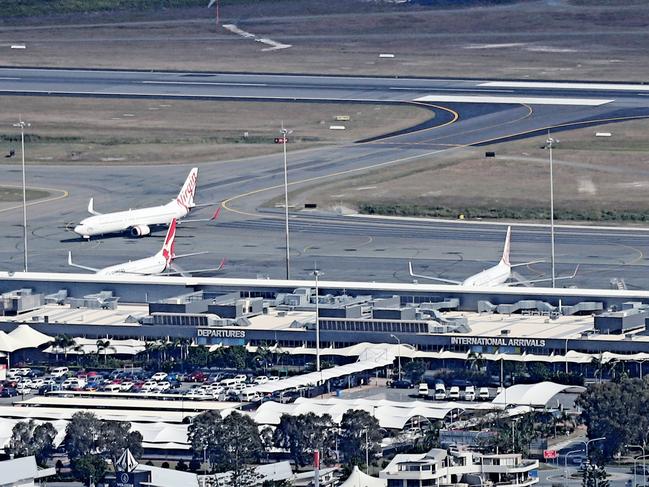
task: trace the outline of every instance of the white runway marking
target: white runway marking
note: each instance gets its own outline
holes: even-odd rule
[[[649,85],[637,84],[593,83],[571,83],[549,82],[506,81],[491,81],[479,84],[479,86],[492,87],[517,88],[562,89],[587,90],[600,90],[623,91],[649,91]]]
[[[156,84],[179,85],[208,85],[227,86],[241,86],[264,87],[269,85],[260,83],[249,83],[227,82],[202,82],[180,81],[159,81],[151,80],[149,81],[142,81],[141,84]]]
[[[491,93],[489,92],[498,93],[514,93],[514,90],[496,89],[481,89],[447,88],[434,88],[433,91],[442,91],[465,92],[481,92]],[[389,87],[390,90],[396,90],[419,91],[429,91],[428,89],[421,87]]]
[[[485,103],[508,104],[548,105],[594,106],[599,106],[615,101],[611,99],[564,98],[536,97],[514,96],[474,96],[452,95],[427,95],[416,99],[413,101],[426,102],[447,102],[470,103]]]
[[[22,78],[14,77],[0,77],[0,80],[19,80]]]

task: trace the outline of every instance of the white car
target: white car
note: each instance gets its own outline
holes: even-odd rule
[[[67,367],[55,367],[57,368],[53,368],[50,372],[50,375],[55,378],[59,378],[64,376],[69,373],[69,368]]]
[[[270,376],[269,378],[268,376],[269,382],[279,381],[277,380],[281,379],[277,376]]]
[[[27,394],[31,393],[32,389],[31,385],[32,384],[28,383],[19,382],[16,386],[16,391],[21,394]]]
[[[39,388],[45,385],[45,380],[47,379],[41,378],[36,378],[31,380],[32,385],[35,389]]]
[[[234,377],[234,380],[240,383],[245,383],[248,379],[248,377],[244,374],[239,374]]]
[[[245,389],[241,391],[240,391],[237,397],[239,401],[244,402],[255,402],[260,400],[261,398],[260,394],[250,389]]]
[[[167,373],[163,372],[157,372],[151,376],[151,380],[156,381],[164,381],[167,377]]]
[[[209,392],[213,395],[217,395],[225,393],[225,388],[222,386],[217,384],[213,384],[207,388]]]
[[[195,388],[187,391],[184,395],[187,398],[201,400],[208,399],[212,399],[211,395],[207,394],[206,390],[202,388]]]
[[[80,380],[76,378],[67,378],[61,385],[62,389],[70,390],[73,389],[78,389],[82,388],[85,384]]]
[[[6,375],[8,380],[13,380],[20,376],[21,376],[20,369],[18,368],[12,368],[10,369],[9,369]]]
[[[32,371],[32,369],[30,368],[20,368],[19,371],[20,375],[24,376],[28,376]]]
[[[171,384],[167,381],[160,381],[154,386],[153,386],[152,390],[156,392],[164,392],[170,389],[171,388]]]
[[[102,388],[104,392],[108,392],[113,393],[122,391],[121,390],[121,384],[113,383],[109,383],[111,384],[107,384]]]
[[[436,383],[435,386],[434,399],[437,400],[445,400],[446,398],[446,390],[444,384],[440,383]]]
[[[269,378],[266,376],[259,376],[255,378],[253,382],[258,385],[264,384],[268,382],[269,382]]]
[[[420,383],[418,387],[418,395],[421,397],[427,397],[429,392],[428,384],[424,382],[425,383]]]
[[[119,384],[119,388],[120,392],[126,392],[130,391],[134,384],[134,382],[130,381],[126,381]]]
[[[459,400],[460,396],[460,388],[457,386],[452,386],[449,391],[448,398],[451,400]]]
[[[157,382],[153,380],[148,380],[142,385],[141,390],[143,392],[149,392],[153,391],[157,384]]]
[[[484,401],[489,400],[490,396],[489,390],[488,387],[480,387],[478,395],[480,400]]]

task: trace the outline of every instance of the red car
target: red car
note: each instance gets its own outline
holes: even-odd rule
[[[189,376],[189,381],[194,382],[204,382],[208,379],[208,375],[203,372],[199,371],[193,371]]]

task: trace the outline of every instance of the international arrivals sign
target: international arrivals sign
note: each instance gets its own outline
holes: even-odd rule
[[[546,345],[546,339],[540,339],[513,338],[505,337],[472,337],[451,337],[450,345],[482,346],[505,347],[529,347],[544,348]]]

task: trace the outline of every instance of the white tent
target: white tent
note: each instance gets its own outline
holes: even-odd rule
[[[381,479],[370,476],[360,471],[358,467],[355,465],[351,474],[346,481],[341,484],[340,487],[387,487],[387,479]]]
[[[19,341],[12,337],[8,334],[3,331],[0,331],[0,352],[6,352],[10,353],[22,348],[24,348]]]
[[[14,339],[21,344],[21,348],[37,348],[43,345],[55,341],[52,337],[35,330],[28,325],[22,324],[9,333],[8,336]]]
[[[549,382],[543,382],[535,384],[521,384],[508,387],[494,398],[493,402],[494,404],[544,407],[553,397],[562,392],[570,392],[581,393],[587,390],[583,387],[577,386],[570,386]]]

